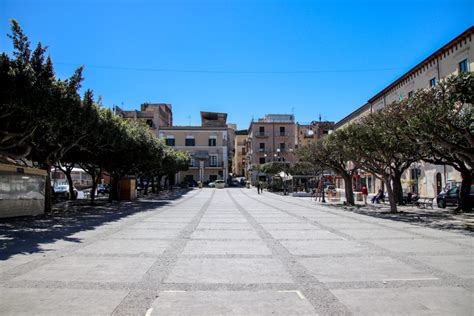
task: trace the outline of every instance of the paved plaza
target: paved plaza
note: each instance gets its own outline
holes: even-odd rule
[[[460,233],[438,230],[317,205],[309,201],[267,193],[258,196],[255,189],[195,189],[174,200],[166,201],[144,200],[134,203],[123,203],[113,210],[102,209],[56,220],[39,220],[30,227],[14,221],[0,223],[0,234],[0,315],[284,315],[474,315],[474,238]]]

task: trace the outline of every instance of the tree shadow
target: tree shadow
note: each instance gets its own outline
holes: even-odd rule
[[[393,221],[406,223],[429,228],[452,231],[471,236],[474,236],[474,213],[456,213],[454,210],[448,209],[439,210],[435,209],[425,209],[413,207],[411,208],[403,209],[396,213],[392,213],[386,209],[377,209],[351,208],[351,211],[356,213],[373,217],[391,220]]]
[[[0,261],[5,260],[17,254],[24,254],[45,253],[54,249],[53,243],[60,241],[76,243],[81,243],[82,239],[78,237],[70,237],[77,233],[91,231],[106,224],[110,224],[135,214],[149,211],[166,206],[173,200],[182,198],[189,190],[177,190],[165,198],[156,195],[151,196],[131,202],[121,202],[109,203],[105,200],[99,201],[93,206],[89,205],[89,201],[71,201],[67,206],[67,210],[61,211],[60,209],[52,214],[46,214],[35,216],[0,219]]]

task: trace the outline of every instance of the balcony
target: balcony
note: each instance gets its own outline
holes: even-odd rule
[[[258,148],[258,152],[266,152],[267,151],[266,148]]]
[[[277,137],[289,137],[290,135],[290,133],[288,132],[276,132],[275,135]]]
[[[265,137],[269,137],[269,133],[267,132],[255,132],[254,136],[257,137],[261,138]]]

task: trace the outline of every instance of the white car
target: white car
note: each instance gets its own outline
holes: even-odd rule
[[[225,182],[222,180],[216,180],[215,183],[215,188],[225,188]]]

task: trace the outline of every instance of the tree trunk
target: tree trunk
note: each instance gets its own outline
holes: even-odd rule
[[[45,213],[51,213],[52,209],[52,196],[51,177],[51,165],[49,164],[45,164],[44,163],[43,168],[45,168],[47,172],[45,187],[45,192],[44,209]]]
[[[152,176],[151,181],[151,189],[153,194],[156,193],[155,182],[155,178],[156,177]]]
[[[90,190],[91,205],[94,205],[95,201],[97,186],[98,186],[98,182],[101,172],[100,170],[97,175],[98,176],[94,175],[92,176],[92,180],[93,180],[92,185],[91,192]]]
[[[393,192],[395,200],[395,202],[399,205],[403,205],[403,190],[401,182],[401,179],[402,173],[398,171],[394,171],[392,176],[391,178],[393,185]]]
[[[76,200],[76,195],[75,195],[73,182],[71,174],[72,170],[71,170],[67,168],[65,171],[63,171],[65,174],[68,182],[69,194],[69,199],[72,200]]]
[[[343,176],[345,190],[346,202],[349,205],[355,205],[354,201],[354,197],[352,185],[352,179],[351,175],[346,173],[342,173],[342,178]]]
[[[162,191],[161,180],[162,182],[162,175],[158,175],[157,178],[157,186],[158,192]]]
[[[462,179],[460,191],[459,204],[456,210],[460,210],[464,212],[471,212],[472,210],[473,204],[472,206],[470,195],[471,187],[473,179],[473,174],[472,170],[466,170],[461,173],[462,177]]]
[[[383,180],[385,184],[389,201],[390,205],[390,210],[392,213],[396,213],[397,211],[397,207],[395,198],[391,183],[390,182],[390,177],[384,177]]]

